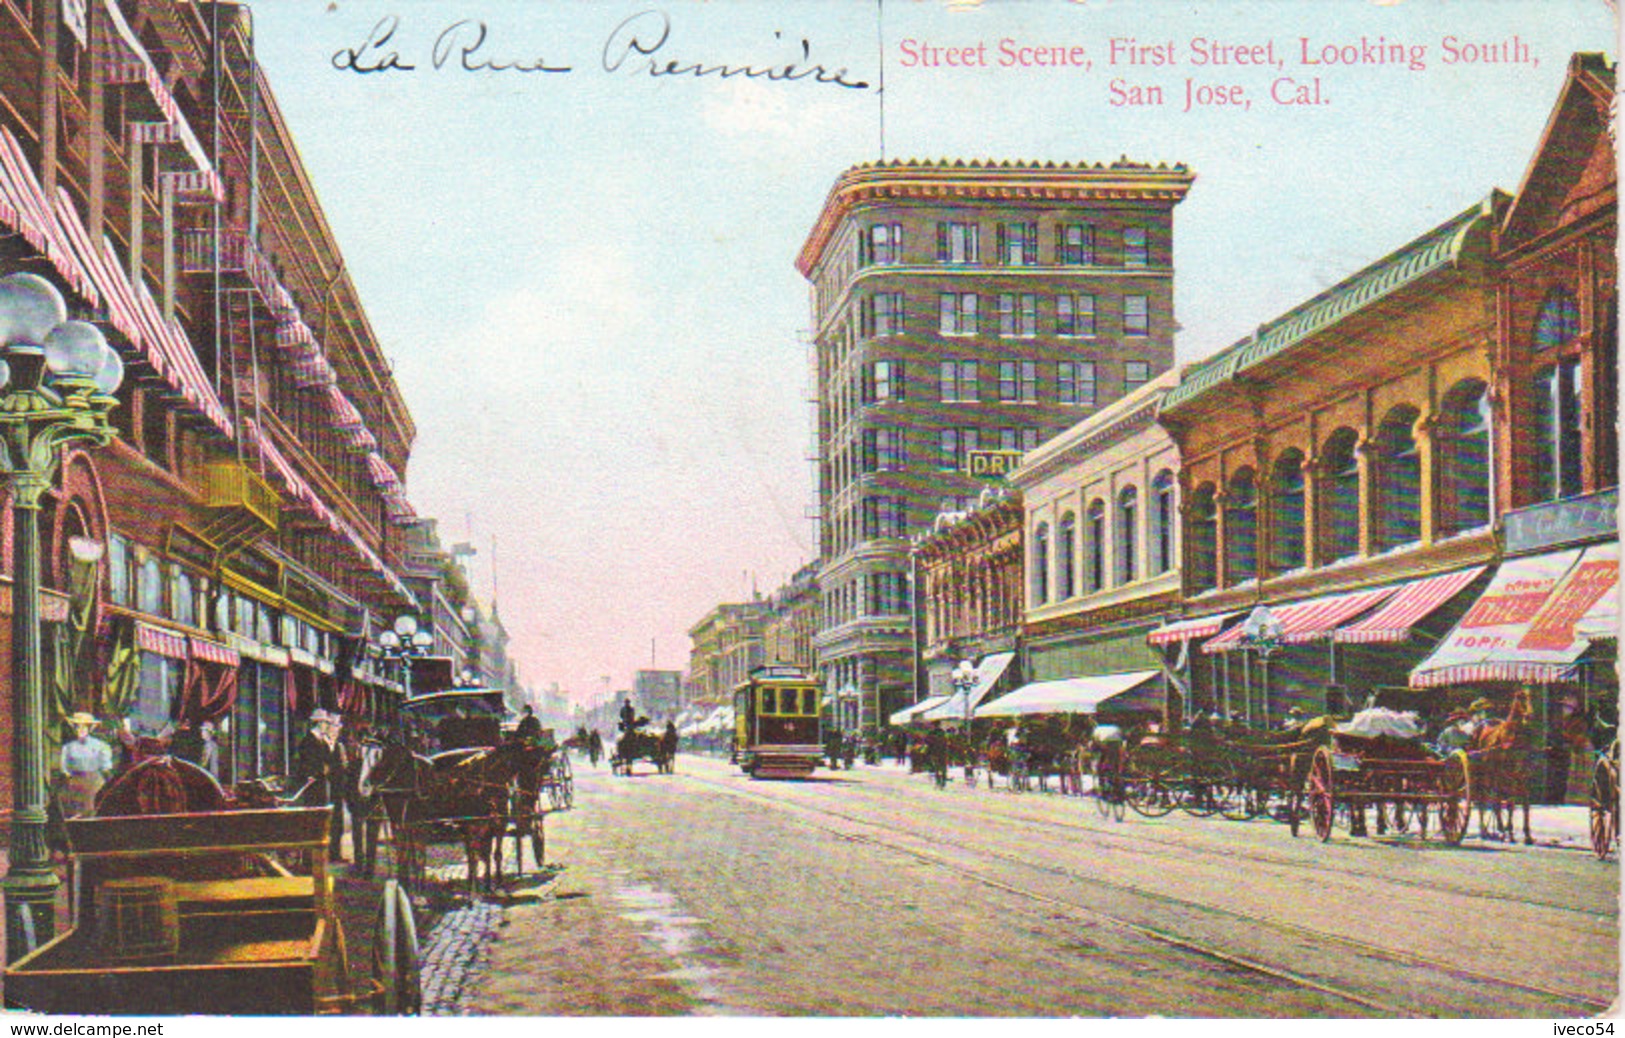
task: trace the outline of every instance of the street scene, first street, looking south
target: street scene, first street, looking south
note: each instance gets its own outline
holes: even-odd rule
[[[199,1027],[428,1028],[628,1025],[747,1034],[771,1017],[903,1032],[997,1021],[1157,1033],[1240,1021],[1265,1031],[1383,1025],[1612,1036],[1620,991],[1617,10],[1613,0],[1462,0],[1456,3],[669,0],[415,0],[0,0],[0,998],[13,1033],[182,1036]]]

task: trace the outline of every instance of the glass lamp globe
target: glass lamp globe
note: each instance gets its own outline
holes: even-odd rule
[[[19,272],[0,279],[0,347],[40,347],[54,327],[66,320],[66,307],[61,295],[48,281],[34,274]]]
[[[93,378],[101,373],[109,349],[102,332],[94,325],[81,321],[65,321],[50,331],[43,343],[46,367],[50,373],[60,376]]]
[[[393,624],[393,632],[403,639],[410,639],[418,630],[418,624],[415,618],[410,615],[401,615]]]
[[[379,635],[378,642],[384,649],[393,651],[399,648],[401,643],[400,637],[392,631],[385,631]]]
[[[433,636],[426,631],[417,631],[411,638],[411,644],[419,648],[427,648],[433,644]]]
[[[97,390],[107,396],[113,395],[121,385],[124,374],[124,363],[116,351],[110,348],[106,352],[101,368],[96,374],[94,379]]]

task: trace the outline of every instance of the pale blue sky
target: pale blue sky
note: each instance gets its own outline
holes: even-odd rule
[[[361,2],[256,4],[257,50],[420,431],[407,479],[420,513],[440,517],[448,540],[477,540],[476,583],[490,594],[494,536],[499,599],[526,682],[590,695],[648,665],[686,666],[686,629],[716,603],[770,590],[816,553],[806,351],[807,291],[792,263],[837,174],[880,153],[878,93],[810,82],[783,83],[604,72],[601,55],[617,23],[646,10],[664,11],[671,30],[659,58],[762,66],[800,60],[804,38],[814,63],[879,82],[874,2]],[[1572,51],[1615,50],[1614,16],[1603,0],[1255,3],[886,0],[885,157],[1185,162],[1198,176],[1174,223],[1179,360],[1198,360],[1500,187],[1514,191],[1547,119]],[[991,64],[1001,40],[1085,47],[1092,69],[902,68],[902,39],[949,47],[984,43]],[[572,67],[560,74],[433,69],[434,38],[460,18],[488,24],[483,56]],[[1358,44],[1361,38],[1426,45],[1425,66],[1300,67],[1301,45]],[[359,46],[387,15],[400,18],[390,49],[417,69],[361,75],[333,68],[334,51]],[[1192,68],[1192,38],[1274,46],[1282,68]],[[1452,35],[1464,44],[1522,39],[1538,64],[1444,65],[1441,41]],[[1173,44],[1181,64],[1158,69],[1107,66],[1111,37]],[[1186,79],[1243,86],[1252,108],[1181,112]],[[1309,81],[1318,71],[1327,105],[1287,108],[1268,99],[1276,78]],[[1112,107],[1112,79],[1165,89],[1166,107]]]

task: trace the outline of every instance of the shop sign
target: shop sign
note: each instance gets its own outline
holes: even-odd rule
[[[966,452],[966,471],[970,476],[980,478],[1002,478],[1019,466],[1023,455],[1022,451],[1006,450],[973,450]]]
[[[1504,517],[1505,553],[1512,555],[1588,540],[1614,538],[1617,534],[1618,490],[1610,490],[1599,494],[1551,502],[1511,512]]]

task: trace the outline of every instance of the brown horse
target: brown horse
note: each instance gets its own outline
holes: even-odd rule
[[[1503,721],[1487,725],[1476,732],[1469,747],[1469,755],[1475,767],[1474,798],[1480,809],[1480,835],[1486,836],[1486,821],[1493,819],[1497,837],[1510,840],[1513,835],[1513,818],[1516,808],[1521,805],[1523,816],[1523,838],[1526,846],[1534,843],[1530,829],[1530,793],[1528,779],[1529,756],[1533,748],[1533,737],[1528,725],[1532,712],[1529,690],[1526,686],[1514,693],[1507,716]]]

